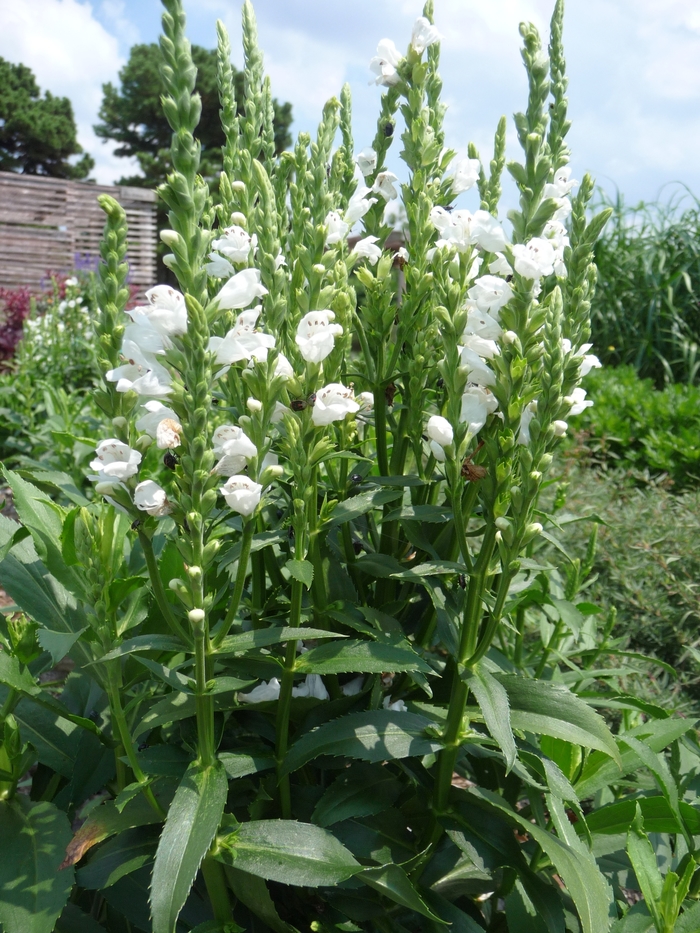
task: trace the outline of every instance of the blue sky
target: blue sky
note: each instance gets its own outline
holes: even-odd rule
[[[565,39],[570,81],[571,144],[575,177],[589,170],[610,193],[618,187],[628,201],[654,198],[665,184],[680,180],[700,195],[700,4],[695,0],[567,0]],[[258,0],[255,4],[261,43],[276,97],[293,102],[296,130],[314,130],[324,101],[348,81],[353,91],[356,148],[370,144],[381,90],[369,86],[367,65],[380,38],[391,37],[401,49],[407,45],[414,18],[421,13],[421,0]],[[93,134],[103,81],[115,81],[132,43],[156,41],[161,7],[156,0],[8,0],[0,3],[0,56],[32,66],[42,87],[72,98],[82,143],[97,161],[95,175],[100,182],[110,182],[131,170],[126,162],[117,158]],[[446,124],[449,144],[465,155],[468,142],[473,140],[487,158],[498,117],[524,107],[526,88],[519,52],[518,22],[529,19],[545,31],[554,0],[436,0],[436,23],[444,35],[441,70],[449,109]],[[221,17],[230,29],[235,63],[240,64],[240,0],[185,0],[189,37],[194,43],[214,47],[216,20]],[[517,158],[518,150],[510,121],[509,155]]]

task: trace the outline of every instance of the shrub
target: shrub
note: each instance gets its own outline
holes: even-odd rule
[[[592,371],[584,382],[595,404],[570,421],[580,447],[571,451],[598,466],[617,467],[628,470],[641,482],[666,477],[675,490],[700,484],[700,387],[683,384],[671,384],[660,390],[656,389],[651,379],[640,379],[633,367],[625,366]]]
[[[24,323],[31,313],[31,293],[29,287],[20,287],[15,289],[0,288],[0,363],[11,360],[15,354],[16,348],[22,337]]]

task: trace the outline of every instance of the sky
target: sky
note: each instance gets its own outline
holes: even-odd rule
[[[569,76],[572,164],[575,178],[589,171],[612,197],[619,190],[629,204],[672,194],[678,181],[700,195],[700,3],[696,0],[567,0],[564,37]],[[348,81],[353,92],[354,136],[358,150],[371,143],[382,90],[369,84],[368,63],[380,38],[392,38],[400,49],[407,47],[413,22],[421,11],[421,0],[254,0],[260,40],[275,96],[294,104],[294,132],[315,130],[323,103]],[[42,88],[72,99],[81,144],[97,160],[93,176],[103,184],[133,172],[127,160],[119,158],[93,133],[105,81],[116,82],[133,43],[157,41],[161,5],[155,0],[0,0],[0,57],[31,66]],[[435,23],[443,34],[441,71],[448,110],[446,121],[447,144],[465,156],[469,141],[474,141],[487,162],[496,125],[502,113],[509,117],[509,159],[520,156],[511,116],[525,107],[527,90],[524,69],[520,61],[518,23],[531,20],[546,36],[554,0],[435,0]],[[240,0],[184,0],[191,42],[214,48],[216,18],[224,20],[231,35],[234,64],[240,66]]]

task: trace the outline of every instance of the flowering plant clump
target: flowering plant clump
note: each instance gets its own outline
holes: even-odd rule
[[[680,740],[693,726],[658,713],[658,727],[645,729],[632,698],[612,689],[605,702],[625,711],[627,731],[615,737],[585,696],[613,642],[596,647],[594,613],[577,595],[593,563],[570,562],[564,582],[534,551],[549,519],[538,500],[568,417],[589,405],[578,383],[589,367],[589,305],[596,278],[591,252],[608,214],[586,217],[593,181],[570,179],[561,0],[555,4],[548,57],[532,24],[521,27],[530,98],[515,122],[525,161],[507,164],[521,194],[508,234],[498,214],[507,125],[500,122],[488,173],[473,147],[462,161],[444,140],[438,33],[428,0],[404,51],[383,39],[369,68],[382,93],[376,137],[355,152],[348,87],[326,104],[316,138],[301,132],[293,152],[275,156],[271,89],[263,73],[252,6],[244,3],[245,101],[234,99],[228,36],[218,23],[219,90],[226,143],[217,205],[198,171],[200,104],[180,0],[164,0],[162,52],[163,109],[172,128],[171,173],[159,192],[170,211],[162,236],[179,288],[156,285],[128,312],[126,215],[107,195],[96,333],[102,383],[94,397],[106,416],[90,465],[91,499],[57,476],[43,476],[42,489],[61,489],[71,506],[63,509],[24,477],[6,470],[23,526],[4,520],[0,580],[27,615],[7,635],[0,678],[6,684],[0,822],[18,861],[32,834],[53,833],[38,873],[56,872],[51,884],[0,902],[0,921],[8,933],[78,927],[87,909],[110,930],[285,931],[551,930],[606,931],[619,910],[618,863],[597,862],[599,833],[620,832],[641,885],[649,841],[643,823],[678,835],[674,866],[664,877],[663,922],[681,912],[695,868],[696,813],[683,811],[662,749],[675,742],[674,774],[682,771]],[[77,736],[76,771],[31,730],[35,707]],[[78,667],[58,699],[42,691],[35,678],[68,651]],[[624,776],[644,766],[659,780],[661,795],[630,797]],[[397,256],[385,247],[395,199],[405,210],[407,237]],[[389,148],[401,136],[404,181],[385,167]],[[19,779],[38,760],[30,797],[15,794]],[[456,208],[455,198],[473,188],[479,209]],[[582,799],[611,803],[592,814]],[[65,813],[85,821],[72,834]]]

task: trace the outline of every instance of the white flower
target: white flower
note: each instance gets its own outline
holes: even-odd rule
[[[244,457],[249,459],[257,455],[257,448],[240,427],[228,424],[224,424],[215,430],[212,437],[213,453],[218,456],[225,455],[235,455]]]
[[[228,506],[234,511],[244,516],[251,515],[259,504],[263,487],[245,475],[232,475],[219,490],[224,497]]]
[[[283,405],[281,402],[277,401],[274,409],[270,418],[271,423],[274,424],[281,422],[286,414],[290,413],[291,411],[288,407]]]
[[[586,391],[578,386],[573,391],[570,396],[566,397],[564,401],[571,404],[569,415],[574,416],[582,413],[586,408],[591,407],[594,403],[590,400],[586,400]]]
[[[437,28],[428,21],[425,17],[421,16],[415,21],[412,32],[411,45],[415,52],[420,55],[429,46],[439,41],[442,37]]]
[[[356,401],[358,402],[361,411],[371,411],[374,406],[374,396],[372,392],[365,391],[356,396]]]
[[[256,399],[253,397],[249,397],[246,402],[246,406],[251,413],[257,413],[263,410],[263,405],[261,401]]]
[[[248,359],[266,360],[269,349],[274,348],[274,336],[256,331],[256,324],[262,309],[261,305],[257,307],[243,312],[238,316],[236,324],[224,337],[211,337],[208,344],[209,351],[215,353],[215,361],[222,366],[229,366],[233,363]]]
[[[377,153],[372,147],[365,147],[356,157],[356,161],[361,173],[365,177],[372,174],[375,170],[377,166]]]
[[[312,421],[317,426],[324,426],[336,421],[344,420],[347,414],[359,412],[360,406],[354,401],[352,389],[338,383],[332,383],[318,390],[312,412]]]
[[[134,423],[137,430],[146,434],[155,439],[157,435],[157,430],[161,421],[169,419],[179,424],[179,419],[174,411],[155,399],[144,403],[145,413]]]
[[[462,397],[460,421],[468,424],[470,436],[474,436],[484,426],[489,415],[497,410],[498,404],[494,394],[480,386],[469,386]]]
[[[321,700],[327,700],[330,698],[327,690],[320,675],[316,674],[308,674],[302,684],[292,688],[292,697],[312,697]]]
[[[487,275],[479,278],[468,291],[468,297],[475,301],[478,310],[491,314],[495,314],[506,305],[513,295],[512,287],[501,278],[491,275]]]
[[[460,365],[467,368],[469,382],[481,386],[492,386],[496,384],[496,377],[492,370],[486,365],[478,354],[468,347],[465,346],[460,349]]]
[[[554,430],[555,437],[562,437],[566,434],[568,426],[566,421],[560,420],[556,420],[552,422],[552,426]]]
[[[145,306],[139,306],[128,312],[134,322],[138,324],[145,318],[151,326],[163,334],[169,335],[180,335],[187,332],[187,314],[184,297],[181,293],[167,285],[158,285],[145,292],[149,304]]]
[[[344,214],[344,219],[347,224],[351,226],[368,212],[373,204],[377,203],[377,198],[367,198],[367,195],[371,193],[371,189],[361,184],[356,190],[350,200],[347,209]]]
[[[352,679],[341,687],[341,692],[346,696],[354,696],[360,693],[363,687],[365,677],[361,674]]]
[[[324,224],[327,228],[327,232],[325,241],[325,245],[328,246],[341,242],[347,235],[350,228],[349,224],[342,220],[339,214],[334,211],[330,211],[325,218]]]
[[[602,364],[596,355],[587,353],[593,344],[587,343],[580,346],[574,355],[581,358],[581,364],[580,373],[581,377],[586,376],[593,368],[602,368]],[[562,338],[562,349],[566,355],[571,354],[571,342],[566,338]]]
[[[453,170],[452,179],[452,192],[455,196],[472,188],[479,178],[480,164],[479,159],[470,159],[466,158],[457,163]]]
[[[400,699],[394,702],[391,701],[391,698],[388,694],[383,701],[383,708],[387,710],[401,712],[407,712],[407,707],[404,701]]]
[[[213,278],[227,278],[233,275],[235,271],[234,267],[228,260],[217,253],[213,252],[209,254],[210,262],[205,264],[205,268],[209,276]]]
[[[439,462],[446,462],[446,456],[445,452],[443,448],[440,444],[435,441],[430,440],[429,445],[430,449],[435,459]]]
[[[436,442],[442,447],[448,446],[452,444],[454,439],[453,429],[448,420],[438,415],[434,415],[429,418],[427,425],[427,433],[430,440]]]
[[[550,275],[554,270],[555,253],[553,245],[549,239],[534,237],[526,244],[516,244],[513,249],[515,271],[528,280],[538,280],[543,276]]]
[[[302,356],[307,362],[320,363],[332,352],[334,345],[334,337],[343,333],[342,325],[330,323],[335,319],[335,314],[329,310],[320,310],[307,313],[299,323],[295,339]]]
[[[166,349],[172,348],[172,342],[167,335],[156,329],[145,315],[139,314],[137,318],[137,323],[128,324],[124,330],[122,352],[124,352],[124,346],[128,343],[136,346],[145,354],[163,355]]]
[[[226,282],[219,292],[217,297],[219,309],[223,310],[244,308],[257,298],[264,296],[268,293],[266,288],[262,286],[260,272],[256,269],[244,269],[233,276]]]
[[[567,165],[562,167],[557,170],[554,176],[553,182],[545,185],[543,192],[543,198],[564,198],[571,191],[574,186],[578,185],[578,181],[574,179],[570,179],[571,171],[571,167]]]
[[[275,270],[279,270],[283,266],[287,264],[284,256],[281,251],[275,258],[274,262],[274,266]]]
[[[121,352],[127,359],[126,363],[105,373],[105,380],[116,383],[116,390],[121,393],[132,390],[145,397],[167,397],[171,392],[171,377],[167,370],[148,355],[142,352],[138,345],[132,341],[124,339]]]
[[[74,287],[78,286],[78,279],[74,277],[69,277],[71,278],[66,279],[64,283],[66,287]]]
[[[398,180],[397,176],[393,173],[389,171],[379,172],[375,180],[372,190],[378,193],[388,201],[398,198],[398,193],[393,183]]]
[[[247,263],[251,250],[257,247],[257,235],[252,236],[243,228],[237,225],[224,229],[224,236],[212,241],[212,248],[216,250],[232,263]]]
[[[403,246],[398,249],[396,255],[398,259],[403,262],[406,263],[410,261],[409,251]]]
[[[394,42],[389,39],[382,39],[377,46],[377,55],[371,59],[369,67],[376,77],[368,83],[383,86],[391,86],[397,84],[400,79],[397,71],[397,67],[402,58]]]
[[[376,236],[367,236],[356,243],[351,253],[363,258],[367,258],[371,265],[376,265],[382,254],[382,249],[375,245],[378,239]]]
[[[537,402],[532,400],[523,411],[521,417],[519,434],[518,439],[518,443],[527,446],[530,442],[530,424],[537,411]]]
[[[268,682],[263,682],[248,693],[238,693],[238,698],[239,702],[248,703],[257,703],[276,700],[279,699],[281,686],[278,678],[273,678]]]
[[[483,359],[493,359],[495,356],[500,355],[500,351],[495,341],[491,339],[487,339],[477,334],[467,334],[462,337],[462,342],[465,347],[474,352]]]
[[[464,336],[472,335],[476,335],[487,340],[496,340],[502,335],[502,328],[496,319],[486,312],[479,311],[476,307],[470,307],[468,313]]]
[[[471,224],[471,240],[481,247],[484,251],[497,253],[505,247],[506,242],[505,233],[495,217],[486,211],[478,209],[473,216]]]
[[[113,437],[100,442],[96,449],[96,458],[90,462],[90,467],[97,472],[97,477],[89,477],[93,482],[121,482],[135,475],[142,458],[141,453],[131,448],[126,444]]]
[[[294,376],[294,371],[291,364],[286,356],[281,351],[278,355],[276,360],[275,375],[286,380]]]
[[[146,512],[150,515],[156,517],[161,517],[167,514],[171,511],[171,506],[168,500],[165,490],[152,480],[147,480],[139,483],[135,488],[134,493],[134,504],[138,509]]]

